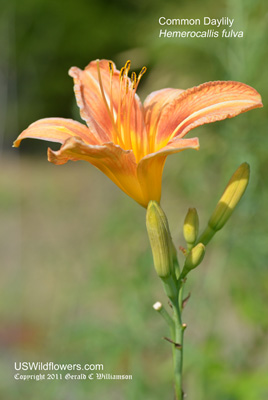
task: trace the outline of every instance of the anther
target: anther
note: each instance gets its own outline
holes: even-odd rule
[[[147,70],[148,69],[144,66],[141,70],[138,76],[138,80],[140,80],[143,75],[144,75]]]
[[[128,75],[129,69],[130,71],[131,62],[129,59],[126,63],[124,68],[125,68],[126,75]]]
[[[110,75],[113,76],[114,72],[114,66],[112,62],[110,61],[109,60],[109,65]]]
[[[131,77],[132,87],[135,88],[137,80],[137,77],[135,72],[132,72]]]
[[[121,80],[123,80],[123,76],[124,78],[126,68],[124,66],[123,69],[122,67],[120,71],[119,78]]]

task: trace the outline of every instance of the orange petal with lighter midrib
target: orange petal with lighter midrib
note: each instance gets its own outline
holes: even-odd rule
[[[257,91],[248,85],[239,82],[227,81],[217,81],[215,82],[209,82],[193,88],[184,91],[166,107],[162,113],[157,128],[156,137],[156,148],[157,150],[166,145],[169,141],[175,137],[183,137],[192,129],[200,125],[233,117],[239,114],[254,108],[262,107],[261,97]]]
[[[46,118],[37,121],[33,123],[26,129],[22,132],[14,142],[13,147],[18,147],[23,139],[27,138],[31,138],[44,140],[53,142],[64,143],[64,141],[71,137],[79,137],[86,143],[94,145],[95,144],[99,144],[86,126],[78,122],[71,119],[57,118]]]

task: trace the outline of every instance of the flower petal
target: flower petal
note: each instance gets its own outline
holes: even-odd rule
[[[57,118],[46,118],[37,121],[31,124],[27,129],[22,132],[14,142],[13,146],[18,148],[22,139],[28,138],[32,138],[55,142],[63,143],[67,139],[75,136],[79,137],[89,144],[98,144],[87,127],[84,125],[71,119]]]
[[[132,151],[126,151],[110,142],[103,145],[92,146],[85,143],[79,138],[74,137],[66,140],[59,150],[55,151],[48,149],[48,160],[53,163],[58,165],[63,164],[70,160],[74,161],[83,160],[87,161],[103,172],[105,174],[122,190],[128,195],[145,207],[143,195],[137,177],[137,166]]]
[[[155,137],[159,120],[163,111],[166,106],[180,95],[184,91],[179,89],[165,88],[167,89],[163,89],[156,91],[152,92],[151,94],[147,96],[144,102],[144,116],[146,128],[148,133],[149,141],[149,146],[150,152],[155,152]]]
[[[144,102],[144,110],[146,126],[151,125],[158,120],[159,113],[163,112],[164,107],[179,96],[182,92],[184,91],[180,89],[166,88],[150,93],[146,98]]]
[[[166,107],[162,113],[158,124],[156,136],[156,148],[159,149],[165,146],[169,141],[175,137],[184,137],[188,131],[200,125],[233,117],[239,114],[254,108],[262,107],[261,97],[257,91],[248,85],[239,82],[229,81],[217,81],[215,82],[209,82],[187,90],[182,93]]]
[[[69,71],[69,75],[74,78],[74,90],[77,102],[80,109],[81,118],[86,121],[88,126],[99,138],[101,142],[106,142],[111,140],[112,122],[107,109],[101,92],[97,68],[97,61],[93,61],[83,70],[73,66]],[[108,61],[102,59],[99,63],[102,79],[105,84],[105,88],[107,92],[107,80],[109,77],[109,70]],[[117,70],[116,77],[118,74]]]
[[[140,161],[138,165],[137,173],[141,188],[148,203],[151,200],[155,200],[159,202],[161,197],[161,188],[162,174],[167,155],[177,153],[186,149],[191,149],[199,150],[199,142],[198,138],[184,139],[177,139],[177,138],[172,141],[166,146],[157,152],[149,154]]]
[[[137,136],[141,136],[144,130],[142,108],[140,100],[137,95],[133,96],[132,90],[129,90],[131,83],[130,79],[126,76],[120,81],[120,72],[111,61],[105,60],[92,61],[84,70],[74,67],[70,68],[69,75],[73,77],[75,84],[74,88],[75,94],[82,118],[86,121],[91,131],[96,133],[99,138],[101,143],[111,141],[122,146],[127,149],[131,148],[129,137],[124,138],[124,131],[122,131],[122,125],[128,132],[135,131]]]

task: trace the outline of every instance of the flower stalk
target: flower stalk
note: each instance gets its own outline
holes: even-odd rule
[[[146,219],[147,230],[151,245],[155,269],[158,275],[161,279],[166,293],[172,307],[173,314],[171,317],[160,302],[154,303],[154,308],[164,319],[170,328],[171,338],[167,340],[172,343],[175,390],[177,400],[183,400],[182,380],[183,364],[183,338],[185,327],[182,322],[183,296],[183,291],[184,281],[182,278],[183,271],[185,271],[185,265],[180,275],[179,270],[179,265],[174,244],[171,237],[167,218],[159,204],[152,200],[148,205]],[[188,260],[191,258],[188,255]],[[184,276],[190,271],[187,271]]]
[[[186,280],[189,273],[200,265],[205,255],[206,246],[218,230],[222,229],[234,210],[244,193],[248,184],[249,178],[249,167],[247,163],[243,163],[235,172],[232,176],[225,189],[223,194],[209,220],[207,226],[199,238],[197,238],[198,234],[199,224],[198,215],[196,209],[190,207],[184,221],[183,230],[184,238],[187,244],[187,250],[182,248],[185,259],[182,269],[180,270],[177,254],[171,235],[167,218],[164,212],[160,206],[156,201],[150,201],[147,209],[146,220],[146,224],[153,255],[155,269],[157,274],[161,279],[172,309],[172,315],[170,315],[160,302],[155,303],[153,308],[163,317],[170,329],[171,339],[165,338],[172,346],[174,377],[175,396],[176,400],[183,400],[184,396],[183,387],[183,364],[184,342],[184,332],[187,326],[183,323],[182,316],[182,312],[187,300],[189,296],[183,302],[183,291]]]
[[[175,388],[176,400],[183,400],[183,381],[182,383],[183,375],[183,364],[184,338],[184,334],[185,326],[182,322],[182,300],[183,286],[182,284],[178,291],[178,299],[177,303],[173,305],[173,317],[175,329],[174,330],[173,358],[174,378]]]

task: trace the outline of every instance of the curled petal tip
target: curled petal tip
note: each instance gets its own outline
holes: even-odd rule
[[[72,77],[73,78],[77,78],[79,75],[79,71],[81,70],[77,67],[74,66],[72,67],[68,70],[68,75]]]
[[[200,143],[198,138],[195,139],[197,139],[196,142],[195,148],[194,146],[193,149],[198,150],[196,151],[200,150]]]
[[[20,143],[20,141],[19,140],[15,140],[13,143],[12,147],[17,148],[19,147]]]

